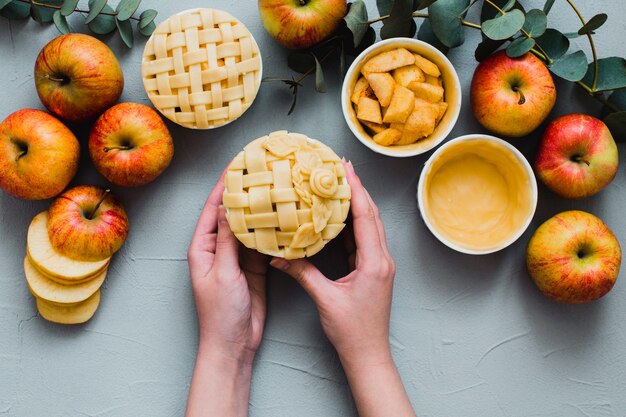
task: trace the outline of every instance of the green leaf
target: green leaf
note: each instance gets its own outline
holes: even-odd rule
[[[294,71],[302,74],[312,70],[315,68],[315,58],[311,53],[294,50],[288,54],[287,61],[288,67]]]
[[[531,38],[519,37],[512,42],[506,49],[506,53],[509,57],[514,58],[522,56],[533,48],[535,44],[535,40]]]
[[[147,26],[152,22],[153,22],[156,17],[158,13],[156,10],[152,9],[147,9],[142,12],[140,16],[140,20],[138,24],[139,29],[145,28]]]
[[[32,16],[37,22],[42,23],[49,23],[53,21],[53,15],[56,9],[39,5],[33,4],[31,11]],[[51,6],[60,7],[64,0],[38,0],[37,3]]]
[[[77,6],[79,2],[79,0],[65,0],[60,10],[61,15],[65,17],[70,15],[73,13]],[[55,22],[56,24],[56,19]]]
[[[464,43],[465,39],[464,33],[461,21],[464,16],[464,12],[469,5],[470,0],[438,0],[428,8],[432,30],[436,37],[440,40],[443,45],[450,48],[458,46]]]
[[[135,12],[138,8],[142,0],[120,0],[116,8],[117,15],[116,17],[117,21],[122,22],[128,20]],[[132,35],[132,29],[131,32]]]
[[[587,59],[585,53],[579,50],[571,54],[566,55],[553,62],[548,68],[556,75],[571,82],[579,81],[585,74],[587,67]]]
[[[417,35],[418,39],[428,43],[440,50],[443,54],[447,54],[449,48],[442,43],[434,34],[429,19],[425,19],[420,26]]]
[[[535,38],[540,36],[545,33],[547,26],[547,17],[543,11],[538,9],[532,9],[526,13],[523,29],[527,32],[529,37]]]
[[[322,67],[318,59],[315,55],[312,54],[313,57],[315,61],[315,89],[317,92],[324,93],[326,92],[326,86]]]
[[[494,18],[501,15],[497,9],[490,4],[484,0],[481,12],[481,24],[486,21]],[[492,2],[502,10],[507,11],[514,9],[524,12],[523,6],[517,1],[513,2],[512,6],[510,5],[511,1],[509,0],[492,0]]]
[[[428,7],[432,4],[438,0],[413,0],[413,9],[414,11],[426,9]]]
[[[477,47],[474,54],[476,61],[480,62],[486,58],[491,55],[507,41],[505,40],[493,40],[486,37]]]
[[[107,5],[107,0],[89,0],[88,6],[89,8],[89,12],[85,20],[85,24],[89,25],[104,9]],[[112,13],[113,9],[109,7]]]
[[[16,20],[17,19],[24,19],[29,17],[31,12],[31,5],[28,3],[24,3],[16,1],[12,1],[0,10],[0,15],[8,19]]]
[[[550,58],[554,60],[560,58],[568,51],[570,44],[569,40],[562,33],[555,29],[550,28],[541,36],[535,39],[537,44],[547,53]]]
[[[343,79],[346,73],[346,64],[344,43],[340,41],[339,58],[339,68],[340,78]]]
[[[368,16],[365,3],[361,0],[358,0],[351,4],[350,8],[344,19],[348,28],[352,32],[353,38],[353,43],[355,47],[361,42],[369,26],[368,21]]]
[[[599,28],[607,21],[608,17],[606,13],[601,13],[594,16],[584,25],[578,31],[578,35],[591,34],[595,30]]]
[[[12,0],[0,0],[0,10],[6,6],[7,4],[11,3]]]
[[[139,32],[144,36],[148,36],[152,35],[152,34],[156,28],[156,24],[154,22],[150,22],[147,26],[143,28],[139,28]]]
[[[116,21],[114,17],[109,15],[99,14],[88,24],[89,29],[95,33],[102,35],[110,33],[114,31],[116,27]],[[105,5],[102,11],[106,13],[111,13],[113,15],[114,11],[109,5]]]
[[[505,14],[486,21],[482,25],[482,32],[489,38],[495,40],[500,40],[507,39],[514,35],[523,27],[525,19],[524,13],[516,9]]]
[[[355,48],[352,42],[348,41],[350,40],[344,42],[344,46],[346,54],[354,56],[358,55],[371,45],[375,43],[376,39],[376,33],[373,27],[370,26],[367,30],[360,44]]]
[[[504,11],[507,12],[513,8],[515,6],[516,0],[508,0],[508,2],[502,7],[500,8]]]
[[[543,10],[546,15],[548,15],[555,1],[556,0],[546,0],[546,2],[544,6]]]
[[[128,48],[132,48],[134,42],[133,35],[133,31],[131,23],[128,19],[122,21],[115,19],[116,24],[121,37],[124,42]]]
[[[70,29],[67,22],[66,18],[62,13],[60,10],[56,10],[53,15],[53,21],[56,27],[59,31],[59,32],[63,34],[67,34],[70,33]]]
[[[622,111],[616,112],[610,114],[603,119],[604,122],[610,130],[613,137],[616,142],[626,142],[626,111]]]
[[[411,22],[414,22],[412,14],[413,10],[413,0],[395,0],[392,8],[389,17],[383,21],[383,26],[380,31],[380,35],[381,39],[387,39],[397,37],[412,37],[411,33],[412,27]]]
[[[564,33],[564,37],[565,36],[570,39],[574,39],[580,37],[581,35],[576,32],[567,32],[569,33]]]
[[[392,8],[394,1],[395,0],[376,0],[376,3],[378,11],[380,16],[384,16],[389,14]]]
[[[626,89],[621,89],[615,91],[611,93],[607,99],[608,102],[612,104],[616,107],[621,111],[626,111]],[[601,117],[604,117],[610,113],[615,111],[615,110],[605,105],[602,109]]]
[[[598,60],[598,77],[596,89],[597,92],[625,88],[626,88],[626,60],[621,57],[609,57]],[[587,86],[591,87],[594,73],[594,67],[593,62],[588,65],[586,74],[582,80]]]

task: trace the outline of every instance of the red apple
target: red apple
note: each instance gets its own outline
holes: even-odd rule
[[[526,261],[531,277],[544,295],[558,302],[574,304],[590,302],[600,298],[611,290],[618,276],[621,262],[621,249],[618,241],[607,225],[594,215],[581,211],[574,210],[560,213],[549,219],[538,228],[532,237],[527,248]]]
[[[347,0],[259,0],[259,10],[263,24],[270,35],[280,43],[288,48],[295,49],[305,49],[317,44],[328,37],[337,27],[341,20],[347,13]]]
[[[556,89],[552,78],[546,66],[536,57],[532,54],[528,53],[518,58],[509,58],[504,51],[500,51],[482,61],[475,70],[471,84],[470,95],[471,105],[475,116],[481,125],[491,131],[501,135],[512,137],[519,137],[527,135],[537,128],[549,114],[556,101]]]
[[[49,238],[53,248],[62,255],[76,260],[87,261],[97,261],[109,258],[123,245],[128,233],[128,218],[122,205],[109,191],[95,186],[78,186],[66,191],[53,201],[49,209],[47,226]]]
[[[23,109],[9,115],[0,125],[0,188],[12,195],[19,198],[35,200],[51,198],[62,192],[75,175],[77,171],[79,158],[79,144],[75,136],[64,124],[54,117],[42,111],[33,109]]]
[[[42,49],[36,60],[34,74],[36,88],[41,101],[51,112],[60,117],[75,122],[89,120],[99,115],[116,102],[122,93],[124,82],[121,68],[114,54],[104,43],[93,37],[82,34],[66,34],[55,38]]]
[[[152,181],[162,173],[169,165],[173,157],[174,149],[173,140],[165,124],[156,111],[145,105],[133,103],[121,103],[109,109],[97,120],[90,133],[89,142],[89,152],[97,170],[111,183],[123,186],[137,186],[146,184]]]
[[[565,198],[583,198],[596,194],[608,185],[616,175],[619,163],[617,146],[607,126],[599,119],[583,114],[571,114],[557,118],[549,124],[544,133],[539,149],[535,165],[536,172],[541,180],[554,192]]]

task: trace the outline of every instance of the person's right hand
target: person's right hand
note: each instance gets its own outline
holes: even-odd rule
[[[283,259],[275,258],[270,262],[272,266],[285,272],[295,278],[310,295],[317,306],[323,328],[328,338],[337,351],[345,367],[357,363],[361,366],[378,365],[385,363],[392,363],[389,344],[389,323],[395,265],[388,251],[385,233],[378,209],[358,178],[351,163],[345,163],[346,175],[352,191],[351,210],[353,219],[354,239],[349,260],[352,271],[347,276],[335,281],[329,280],[314,266],[304,259],[287,261]]]

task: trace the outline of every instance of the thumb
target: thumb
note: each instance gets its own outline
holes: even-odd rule
[[[220,207],[218,217],[218,228],[216,241],[215,262],[225,268],[234,268],[235,271],[239,269],[238,252],[238,243],[237,239],[232,232],[229,226],[225,215],[225,211],[224,207]]]
[[[286,273],[295,279],[312,298],[316,303],[322,298],[331,282],[313,265],[304,259],[299,259],[287,261],[281,258],[273,258],[270,263],[271,266]]]

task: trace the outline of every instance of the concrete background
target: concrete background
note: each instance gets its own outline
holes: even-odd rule
[[[283,85],[264,83],[255,104],[238,122],[210,132],[192,131],[169,125],[177,143],[173,165],[154,183],[138,189],[113,188],[127,207],[132,229],[129,239],[113,260],[97,314],[89,323],[73,327],[50,324],[38,316],[22,272],[27,227],[32,217],[50,203],[22,201],[0,192],[0,415],[15,417],[100,416],[175,416],[183,414],[197,346],[197,320],[188,277],[186,250],[202,205],[223,167],[249,141],[276,129],[290,129],[323,140],[352,161],[381,210],[398,268],[391,321],[392,351],[417,414],[423,417],[597,417],[626,415],[626,284],[623,272],[612,292],[599,302],[580,306],[559,305],[541,296],[525,271],[524,250],[533,229],[555,213],[568,209],[579,208],[601,216],[626,246],[626,170],[622,166],[614,182],[596,197],[574,202],[558,198],[541,186],[538,211],[529,230],[509,249],[479,258],[455,253],[437,241],[426,229],[416,208],[415,191],[421,168],[428,155],[397,160],[370,152],[352,136],[341,115],[339,99],[341,82],[334,67],[327,71],[328,94],[316,94],[308,79],[293,116],[286,116],[290,97]],[[269,277],[269,311],[265,338],[256,359],[249,412],[254,417],[357,416],[337,355],[322,334],[314,306],[306,294],[290,278],[274,273]],[[41,108],[33,83],[32,68],[39,50],[58,33],[53,26],[42,27],[32,21],[10,22],[0,17],[0,119],[23,107]],[[145,1],[141,8],[154,7],[160,12],[157,22],[176,12],[201,5],[226,9],[246,23],[260,44],[266,76],[290,76],[285,51],[264,32],[254,1],[179,2]],[[595,36],[600,57],[624,54],[625,29],[621,1],[577,2],[586,18],[600,11],[609,12],[609,21]],[[469,106],[468,87],[476,64],[472,55],[480,35],[468,28],[466,45],[449,53],[464,86],[462,115],[450,137],[485,131],[475,122]],[[120,59],[127,79],[122,101],[148,102],[139,77],[143,38],[129,51],[115,34],[104,38]],[[599,113],[599,107],[570,83],[558,82],[559,99],[551,117],[572,112]],[[557,2],[550,16],[550,25],[571,32],[580,26],[563,0]],[[333,245],[315,260],[329,275],[341,276],[341,249]],[[80,171],[73,184],[106,184],[93,168],[84,151]],[[533,159],[538,135],[511,141]],[[84,145],[88,130],[74,128]],[[70,20],[76,29],[83,30],[80,16]],[[541,7],[544,1],[526,1],[528,8]],[[368,2],[370,16],[377,16],[374,0]],[[620,145],[620,162],[626,166],[624,145]],[[572,41],[587,51],[584,37]]]

